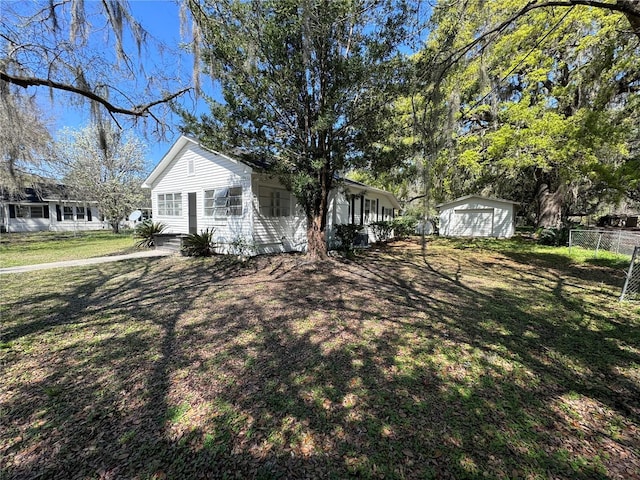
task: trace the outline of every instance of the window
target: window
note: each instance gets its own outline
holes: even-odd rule
[[[71,206],[64,206],[63,209],[63,219],[66,220],[72,220],[74,219],[73,214],[73,207]]]
[[[83,205],[82,207],[78,206],[77,208],[76,206],[76,216],[77,220],[84,220],[85,218],[85,208]]]
[[[291,196],[288,191],[279,189],[273,189],[262,187],[260,190],[259,205],[261,214],[267,217],[285,217],[291,215]]]
[[[217,218],[223,218],[229,216],[241,216],[243,212],[242,203],[242,187],[234,187],[226,188],[227,187],[218,189],[205,191],[204,207],[206,216],[213,216]]]
[[[15,217],[18,218],[29,218],[29,206],[17,205],[15,207]]]
[[[44,207],[39,205],[37,206],[33,205],[35,206],[30,206],[30,218],[45,218],[44,211]]]
[[[214,196],[215,190],[206,190],[204,193],[204,216],[210,217],[214,216]]]
[[[158,194],[158,214],[166,216],[182,216],[182,202],[181,193],[168,193],[166,194]]]

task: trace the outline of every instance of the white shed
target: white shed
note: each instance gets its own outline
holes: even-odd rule
[[[476,195],[468,195],[436,206],[440,213],[440,234],[444,236],[459,237],[485,237],[508,238],[514,235],[515,229],[515,214],[520,203],[501,199],[484,197]]]

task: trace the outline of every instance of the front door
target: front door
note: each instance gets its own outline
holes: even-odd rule
[[[192,193],[188,193],[188,228],[190,234],[197,234],[197,216],[196,197],[196,193],[194,192]]]

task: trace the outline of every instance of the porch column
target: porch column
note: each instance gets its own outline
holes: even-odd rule
[[[351,224],[355,224],[355,195],[352,195],[351,198]]]

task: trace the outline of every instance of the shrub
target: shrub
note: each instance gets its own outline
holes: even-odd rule
[[[215,229],[211,228],[212,229],[206,228],[208,229],[195,234],[190,234],[183,238],[181,252],[184,256],[199,257],[205,257],[212,256],[215,252],[215,244],[213,240],[213,236]]]
[[[563,227],[559,228],[542,228],[537,230],[537,242],[542,245],[555,246],[562,246],[567,245],[569,237],[569,231],[570,231],[568,227]]]
[[[237,255],[240,257],[246,257],[250,256],[254,254],[256,249],[254,243],[246,238],[242,236],[237,236],[230,244],[230,253]]]
[[[417,224],[417,220],[412,217],[396,217],[392,222],[395,237],[400,238],[405,238],[415,234]]]
[[[336,236],[340,241],[341,250],[348,254],[352,254],[354,247],[354,243],[357,237],[360,233],[363,227],[359,225],[347,224],[337,224],[335,226]]]
[[[391,236],[394,227],[391,221],[377,221],[369,224],[372,230],[377,242],[386,242]]]
[[[149,248],[154,246],[154,235],[162,233],[167,226],[165,224],[158,222],[155,223],[149,219],[136,226],[134,233],[134,238],[139,239],[135,246],[140,247],[145,247]]]

